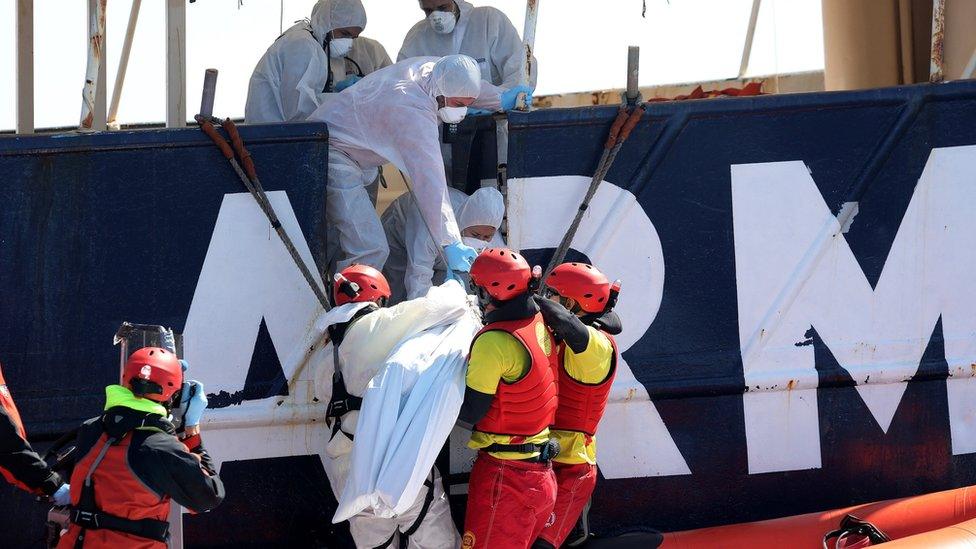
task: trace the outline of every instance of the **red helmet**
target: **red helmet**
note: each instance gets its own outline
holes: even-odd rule
[[[391,290],[388,282],[382,273],[369,265],[354,264],[342,270],[336,277],[333,287],[333,298],[336,305],[340,305],[352,302],[370,302],[383,299],[383,303],[391,297]],[[347,285],[344,289],[344,280],[356,285],[356,288],[351,288]]]
[[[145,347],[136,351],[129,356],[123,368],[122,384],[132,390],[135,395],[159,402],[168,402],[177,391],[181,390],[183,379],[182,366],[174,353],[159,347]]]
[[[572,262],[560,264],[552,270],[546,280],[546,285],[561,296],[575,300],[581,309],[588,313],[598,313],[605,310],[611,291],[611,285],[607,277],[596,268],[591,265],[583,263]]]
[[[471,284],[483,289],[492,299],[499,301],[506,301],[528,291],[532,273],[527,261],[520,255],[507,248],[487,248],[480,253],[471,266],[470,271]]]

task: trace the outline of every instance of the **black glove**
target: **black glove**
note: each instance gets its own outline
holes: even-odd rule
[[[589,342],[589,332],[587,328],[579,318],[566,309],[563,305],[540,296],[533,296],[546,324],[552,331],[557,339],[565,342],[573,352],[577,354],[585,351]]]
[[[602,314],[598,313],[596,317],[592,322],[588,322],[587,319],[583,319],[584,323],[603,331],[611,335],[619,335],[622,331],[622,323],[616,312],[612,311]]]

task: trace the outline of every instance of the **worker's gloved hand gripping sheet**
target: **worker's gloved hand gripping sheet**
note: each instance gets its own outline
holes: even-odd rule
[[[446,300],[447,307],[427,307],[432,317],[428,328],[404,338],[391,351],[384,365],[367,385],[358,418],[349,474],[341,494],[334,522],[341,522],[366,509],[382,517],[392,517],[406,511],[416,500],[440,450],[447,439],[457,419],[464,394],[465,363],[471,341],[481,324],[460,285],[452,281],[431,289],[425,299]]]

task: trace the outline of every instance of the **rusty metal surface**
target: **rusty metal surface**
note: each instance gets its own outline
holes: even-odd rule
[[[645,100],[660,99],[668,99],[689,94],[699,86],[706,90],[733,88],[742,88],[752,83],[761,83],[763,92],[769,94],[815,92],[824,90],[824,71],[811,71],[799,73],[759,76],[736,79],[727,79],[703,82],[666,84],[639,88],[639,92]],[[624,89],[614,89],[572,93],[534,96],[533,102],[534,108],[559,108],[619,104]]]
[[[80,125],[80,129],[89,130],[93,128],[96,108],[96,99],[99,93],[98,87],[99,75],[105,42],[105,13],[107,0],[94,0],[94,10],[90,10],[89,17],[88,52],[85,81],[82,94],[83,98]]]
[[[523,34],[523,40],[524,52],[526,59],[526,72],[524,76],[526,82],[531,82],[531,75],[535,69],[532,65],[534,53],[534,46],[538,16],[539,4],[540,0],[527,0]]]
[[[935,83],[942,82],[944,79],[945,61],[944,57],[945,43],[945,12],[946,0],[933,0],[932,27],[930,62],[930,82]]]

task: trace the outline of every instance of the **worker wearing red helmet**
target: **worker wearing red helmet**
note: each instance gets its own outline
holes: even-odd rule
[[[621,333],[620,320],[612,310],[620,285],[610,283],[606,276],[593,266],[583,263],[572,262],[559,265],[546,278],[546,299],[537,298],[544,319],[557,338],[559,358],[557,372],[559,391],[559,400],[551,432],[560,445],[560,453],[552,460],[557,482],[557,496],[553,519],[542,531],[534,547],[550,549],[583,541],[589,536],[585,510],[597,480],[596,453],[596,430],[607,404],[610,389],[616,372],[617,350],[612,334]]]
[[[485,327],[474,337],[469,354],[465,395],[459,422],[473,431],[468,446],[479,451],[470,475],[462,548],[525,548],[530,546],[551,518],[556,496],[556,482],[550,462],[559,450],[550,439],[549,427],[554,421],[557,404],[555,371],[556,347],[532,296],[534,277],[525,259],[510,249],[489,247],[480,254],[471,266],[471,283],[484,313]]]
[[[437,301],[426,296],[386,307],[391,295],[391,288],[381,271],[367,265],[354,264],[341,270],[335,277],[332,294],[335,307],[328,313],[341,320],[327,326],[332,348],[333,368],[323,367],[316,371],[315,386],[317,395],[330,395],[327,414],[333,429],[324,460],[324,466],[336,499],[342,495],[351,467],[351,457],[362,398],[370,382],[384,364],[386,358],[403,339],[424,328],[413,319],[436,315]],[[349,519],[351,533],[358,547],[398,547],[401,537],[408,538],[408,547],[421,549],[457,547],[459,536],[450,514],[450,508],[440,475],[435,466],[428,476],[416,500],[407,511],[393,517],[382,517],[368,511],[358,513]]]
[[[20,416],[4,379],[2,371],[0,371],[0,474],[9,482],[15,486],[36,495],[45,495],[51,497],[55,504],[67,504],[69,487],[62,480],[32,448],[28,441]]]
[[[77,437],[77,459],[72,473],[70,526],[58,543],[59,549],[84,548],[127,548],[164,549],[168,544],[168,518],[172,500],[194,512],[203,512],[216,507],[224,498],[224,488],[212,460],[202,445],[199,424],[207,403],[202,384],[193,380],[184,384],[183,365],[171,351],[158,347],[144,347],[131,354],[124,365],[120,384],[107,386],[104,414],[82,424]],[[176,397],[181,397],[181,406],[174,411],[180,424],[179,429],[168,419]]]

